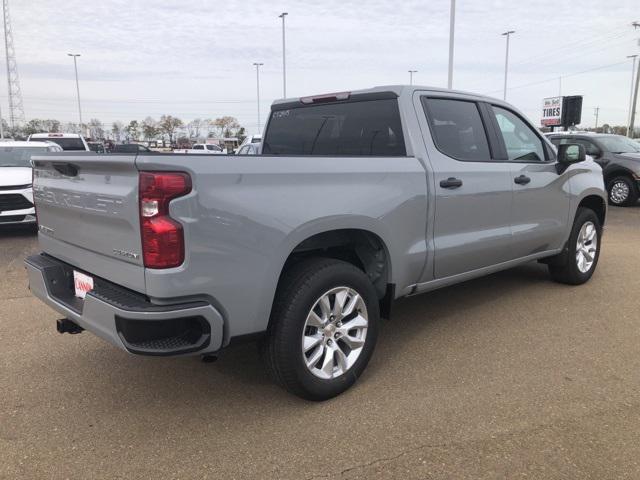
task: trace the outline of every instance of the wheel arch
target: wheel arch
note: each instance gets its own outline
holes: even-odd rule
[[[392,301],[395,297],[395,286],[393,272],[392,246],[390,242],[390,233],[386,231],[383,225],[370,218],[351,218],[327,219],[302,226],[288,236],[287,247],[280,261],[277,284],[279,285],[285,271],[300,260],[314,256],[333,258],[345,261],[352,264],[363,271],[373,283],[379,298],[382,317],[389,318]]]
[[[609,168],[607,168],[603,171],[605,186],[608,190],[608,184],[615,178],[621,176],[629,177],[633,180],[635,177],[634,172],[631,170],[619,165]]]
[[[602,196],[593,194],[589,194],[582,198],[578,204],[578,208],[583,207],[588,208],[595,212],[600,222],[601,226],[603,226],[605,222],[607,209],[607,201]]]

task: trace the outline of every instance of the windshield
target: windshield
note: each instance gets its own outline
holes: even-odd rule
[[[45,138],[32,138],[28,141],[32,141],[43,142],[50,141],[56,143],[61,146],[63,150],[71,151],[76,150],[80,150],[82,151],[86,150],[84,144],[80,138],[73,138],[51,137]]]
[[[48,149],[39,147],[23,147],[19,148],[13,147],[0,147],[0,167],[31,167],[30,159],[33,154],[43,153],[48,151]]]
[[[599,137],[598,141],[602,146],[604,150],[615,153],[635,153],[640,152],[640,144],[637,143],[631,140],[626,137],[620,136],[609,136],[607,137]]]

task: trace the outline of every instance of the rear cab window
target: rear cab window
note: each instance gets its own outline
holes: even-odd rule
[[[265,135],[262,150],[262,154],[303,156],[307,155],[362,156],[406,156],[406,149],[397,98],[363,99],[354,96],[351,100],[328,103],[319,103],[306,105],[302,103],[274,105]]]

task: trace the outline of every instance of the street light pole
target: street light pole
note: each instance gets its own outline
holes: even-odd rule
[[[408,71],[410,75],[410,83],[408,84],[413,85],[413,73],[417,73],[417,70],[408,70]]]
[[[633,108],[633,104],[632,103],[633,99],[634,85],[634,80],[635,72],[636,60],[638,56],[637,54],[633,55],[626,56],[632,59],[631,80],[630,88],[629,107],[629,112],[627,122],[627,136],[631,139],[631,130],[630,126],[631,122],[631,116]]]
[[[448,75],[448,81],[447,85],[449,89],[452,89],[453,71],[454,42],[455,16],[455,0],[450,0],[450,22],[449,45],[449,52]]]
[[[282,12],[279,16],[279,18],[282,18],[282,47],[283,69],[283,97],[286,98],[286,61],[285,28],[285,17],[289,14],[286,12]]]
[[[639,61],[635,76],[635,85],[631,108],[631,115],[629,125],[630,138],[633,138],[633,134],[635,117],[637,103],[638,91],[640,80],[640,63]],[[635,29],[640,27],[640,22],[633,22],[632,25]],[[640,38],[637,43],[640,44]]]
[[[256,63],[258,62],[252,64],[256,67],[256,71],[257,93],[257,111],[258,129],[258,133],[262,133],[261,129],[260,112],[260,90],[259,71],[259,67],[263,65],[263,63]]]
[[[74,63],[75,75],[77,95],[78,106],[79,118],[79,130],[81,134],[82,128],[82,120],[81,105],[79,87],[78,75],[77,64],[77,58],[81,54],[76,54],[68,53],[67,55],[73,58]]]
[[[512,34],[516,32],[512,30],[500,34],[506,37],[506,43],[505,64],[504,81],[503,100],[506,100],[507,86],[508,65],[509,55],[509,42],[511,33]]]
[[[635,85],[631,109],[631,116],[629,126],[630,138],[633,138],[633,134],[635,118],[637,102],[638,92],[640,80],[640,62],[639,62],[636,70],[635,81]]]

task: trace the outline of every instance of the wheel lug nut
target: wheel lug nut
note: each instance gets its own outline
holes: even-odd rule
[[[336,324],[337,327],[341,327],[342,326],[342,322],[340,321],[339,320]]]
[[[331,341],[333,340],[329,339],[327,341],[327,345],[331,346],[333,342]]]

